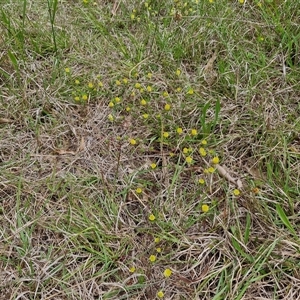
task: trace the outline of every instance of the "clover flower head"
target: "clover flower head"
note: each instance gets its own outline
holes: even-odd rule
[[[154,214],[150,214],[149,216],[149,220],[152,221],[154,221],[156,218]]]
[[[120,103],[121,102],[121,98],[119,97],[115,97],[114,99],[116,103]]]
[[[103,87],[103,83],[100,81],[99,80],[98,85],[99,87]]]
[[[136,270],[137,269],[133,266],[129,268],[129,272],[132,273],[134,273]]]
[[[160,242],[160,238],[159,237],[155,237],[154,240],[155,243],[159,243]]]
[[[136,190],[137,195],[138,194],[141,194],[142,192],[143,191],[141,187],[138,187]]]
[[[128,78],[123,78],[123,80],[122,80],[124,84],[127,84],[128,82]]]
[[[206,150],[204,148],[200,147],[199,150],[200,155],[203,157],[205,157],[207,154]]]
[[[151,72],[148,72],[147,77],[149,79],[151,79],[153,75]]]
[[[164,277],[168,278],[169,277],[173,274],[172,273],[171,269],[167,268],[168,269],[165,269],[163,273],[164,275]]]
[[[189,88],[187,92],[188,95],[193,95],[194,94],[194,90],[191,88]]]
[[[108,120],[112,122],[113,120],[114,122],[114,118],[112,114],[109,114],[108,116]]]
[[[169,132],[163,132],[163,136],[164,138],[168,138],[169,136]]]
[[[142,115],[144,119],[148,119],[149,118],[149,114],[146,113]]]
[[[196,136],[198,133],[196,129],[192,129],[191,131],[191,135],[194,136]]]
[[[235,189],[234,188],[233,193],[235,196],[239,196],[240,194],[240,190],[239,189]]]
[[[141,84],[140,83],[136,83],[135,86],[136,89],[140,89],[141,88]]]
[[[152,87],[151,86],[147,86],[147,88],[146,88],[148,92],[151,92],[152,91]]]
[[[74,99],[75,101],[79,101],[80,99],[80,97],[79,96],[75,96]]]
[[[90,83],[89,81],[88,86],[90,89],[94,88],[94,85],[91,81]]]
[[[88,95],[87,94],[83,94],[82,96],[82,100],[86,101],[88,99]]]
[[[143,98],[140,102],[140,103],[142,106],[146,106],[147,105],[147,101],[144,99]]]
[[[128,105],[125,110],[126,110],[128,113],[131,109]]]
[[[121,85],[121,81],[120,80],[116,80],[115,83],[118,87],[119,86]]]
[[[183,129],[180,127],[179,126],[176,130],[176,131],[178,134],[182,134],[183,133]]]
[[[156,260],[156,256],[154,255],[150,255],[149,259],[151,262],[155,262]]]
[[[108,105],[110,108],[114,107],[114,104],[111,100]]]
[[[65,73],[70,73],[70,68],[66,67],[65,69]]]
[[[181,72],[180,68],[179,70],[178,68],[175,73],[176,73],[177,76],[180,76]]]
[[[77,78],[75,81],[76,86],[77,85],[81,84],[80,83],[80,82]]]
[[[150,166],[153,170],[154,169],[157,167],[157,164],[155,163],[151,163]]]
[[[137,141],[135,139],[131,138],[130,137],[129,142],[131,145],[136,145],[137,143]]]
[[[156,249],[157,253],[161,253],[162,251],[163,250],[159,247],[157,248]]]
[[[202,212],[206,213],[207,212],[209,211],[209,206],[207,204],[203,204],[201,207]]]
[[[200,185],[201,183],[201,185],[205,184],[205,180],[202,178],[201,177],[198,181]]]
[[[168,104],[165,104],[164,108],[167,112],[168,111],[171,109],[171,105],[167,103]]]
[[[186,158],[186,162],[189,164],[191,164],[193,162],[193,158],[191,156],[187,156]]]
[[[211,167],[209,167],[208,170],[209,173],[214,173],[215,172],[215,168]]]
[[[161,299],[164,298],[164,292],[161,290],[157,292],[157,297]]]
[[[219,157],[216,156],[212,158],[212,163],[215,164],[219,164],[219,160],[220,162]]]
[[[162,95],[164,96],[162,97],[168,97],[169,95],[167,91],[164,91]]]

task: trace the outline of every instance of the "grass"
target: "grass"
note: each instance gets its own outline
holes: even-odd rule
[[[2,5],[0,17],[1,66],[0,71],[0,179],[0,283],[1,299],[159,299],[300,299],[299,185],[300,157],[299,25],[297,1],[142,1],[65,1],[49,0],[45,2],[11,1]]]

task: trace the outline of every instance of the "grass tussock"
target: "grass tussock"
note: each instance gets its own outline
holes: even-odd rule
[[[300,299],[299,200],[300,149],[299,34],[299,5],[297,1],[180,1],[48,1],[11,1],[2,5],[0,15],[0,256],[0,299],[244,299]]]

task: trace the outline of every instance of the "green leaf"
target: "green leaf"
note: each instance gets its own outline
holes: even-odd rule
[[[277,213],[279,216],[284,225],[286,226],[293,235],[296,235],[296,232],[289,221],[284,211],[280,205],[278,204],[276,204],[276,209]]]

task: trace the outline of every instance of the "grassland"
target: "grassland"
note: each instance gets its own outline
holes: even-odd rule
[[[225,0],[155,1],[116,0],[112,1],[0,0],[0,299],[112,299],[293,300],[300,299],[300,178],[300,20],[300,3],[296,1],[229,1]]]

